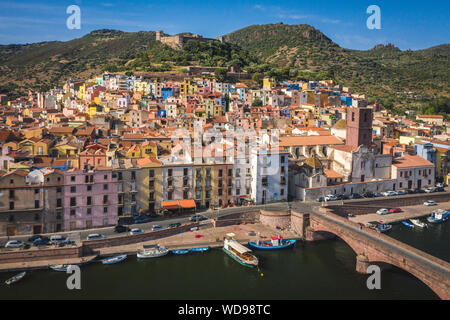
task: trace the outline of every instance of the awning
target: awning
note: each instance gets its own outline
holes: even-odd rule
[[[178,202],[181,208],[184,209],[194,209],[196,208],[196,204],[194,200],[179,200]]]
[[[178,201],[162,201],[162,206],[164,209],[171,210],[176,210],[180,208]]]

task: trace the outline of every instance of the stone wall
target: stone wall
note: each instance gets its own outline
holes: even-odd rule
[[[129,235],[112,238],[102,239],[82,242],[83,254],[85,255],[94,253],[96,249],[110,247],[133,244],[137,243],[144,242],[167,237],[175,235],[179,233],[188,232],[191,228],[195,227],[199,227],[199,223],[192,223],[190,224],[184,225],[177,228],[165,229],[132,236]]]
[[[274,228],[281,227],[279,228],[285,229],[290,227],[291,225],[291,216],[290,212],[286,211],[267,211],[261,210],[260,218],[260,222],[264,225]]]
[[[14,250],[10,249],[11,251],[4,249],[0,253],[0,264],[6,263],[25,262],[39,260],[49,260],[65,258],[76,258],[81,256],[81,246],[71,246],[73,247],[53,248],[47,248],[41,249],[37,248]]]

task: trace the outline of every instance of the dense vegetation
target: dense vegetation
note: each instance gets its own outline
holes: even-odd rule
[[[185,72],[187,66],[197,65],[219,67],[215,74],[218,79],[225,79],[226,67],[239,66],[253,75],[251,88],[260,82],[262,73],[284,80],[309,79],[333,79],[342,85],[354,87],[356,92],[366,93],[372,102],[377,101],[389,108],[396,108],[400,105],[408,105],[430,113],[433,107],[438,112],[448,111],[448,104],[450,76],[450,45],[446,44],[420,51],[402,51],[392,45],[379,45],[368,51],[349,50],[340,47],[318,30],[308,25],[288,25],[276,24],[250,26],[224,36],[225,43],[215,42],[206,43],[190,40],[183,50],[176,50],[156,41],[154,32],[129,33],[111,30],[95,31],[81,38],[66,42],[48,42],[26,45],[16,45],[0,46],[0,91],[16,95],[29,89],[42,90],[61,84],[71,77],[86,78],[103,71],[132,73],[137,72],[161,72],[168,71]],[[447,104],[447,109],[432,105],[437,97],[442,97],[439,101]]]

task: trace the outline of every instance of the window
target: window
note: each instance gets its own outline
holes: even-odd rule
[[[183,199],[188,199],[188,191],[184,191],[183,194]]]
[[[108,213],[108,207],[104,207],[103,210],[104,213]]]
[[[168,200],[172,200],[173,198],[173,192],[171,191],[169,192],[168,193]]]
[[[13,184],[14,182],[14,180],[12,178],[10,181],[10,184]]]
[[[222,189],[218,189],[218,196],[222,196],[222,193],[223,195]]]
[[[104,190],[108,190],[108,184],[104,184],[103,187]]]
[[[34,189],[34,193],[37,194],[39,194],[39,189]]]
[[[9,204],[9,208],[10,210],[14,210],[14,202],[10,202]]]
[[[92,191],[92,186],[90,185],[87,186],[87,191]]]
[[[233,174],[233,170],[232,169],[228,169],[228,176],[232,176]]]
[[[57,199],[57,206],[58,208],[62,207],[62,199]]]
[[[133,171],[131,173],[131,178],[132,180],[136,180],[136,173],[137,172]]]
[[[92,205],[92,197],[87,197],[87,205]]]
[[[76,193],[76,188],[77,187],[73,186],[70,188],[70,192],[72,193]]]
[[[186,168],[184,168],[183,172],[185,177],[186,176],[188,175],[188,169]]]
[[[149,197],[149,198],[152,202],[154,199],[154,192],[150,192]]]
[[[15,191],[13,190],[9,190],[9,197],[10,199],[14,199],[15,197]]]
[[[173,169],[168,169],[168,176],[171,177],[172,177],[173,173]]]
[[[283,196],[284,194],[284,189],[281,189],[280,191],[280,195]]]
[[[39,201],[40,200],[35,200],[35,208],[39,208],[39,203],[40,205]]]
[[[71,209],[70,212],[70,216],[75,216],[76,212],[75,209]]]
[[[56,189],[57,193],[61,193],[62,192],[62,188],[60,187],[59,187]]]
[[[75,182],[75,176],[71,176],[71,182]]]
[[[154,170],[150,170],[149,173],[149,175],[152,179],[154,176]]]
[[[108,203],[108,197],[109,196],[105,195],[103,197],[103,203],[106,204]]]
[[[89,208],[87,210],[87,215],[91,215],[92,214],[92,210],[93,209]]]

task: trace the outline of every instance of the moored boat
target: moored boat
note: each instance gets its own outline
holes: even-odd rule
[[[5,281],[5,284],[10,285],[19,281],[26,275],[26,272],[21,272],[23,273],[20,273],[9,279]]]
[[[384,233],[392,229],[392,225],[388,224],[380,223],[382,224],[377,225],[375,228],[376,231],[380,233]]]
[[[416,226],[422,228],[428,227],[427,226],[427,224],[423,222],[422,222],[418,219],[410,219],[410,222]]]
[[[237,242],[234,238],[234,234],[228,234],[224,241],[224,245],[223,249],[228,255],[241,264],[248,267],[257,267],[259,262],[258,258],[251,254],[251,250]]]
[[[401,221],[402,224],[409,228],[414,228],[414,225],[411,223],[407,221]]]
[[[191,248],[190,251],[193,252],[199,252],[201,253],[209,251],[211,249],[208,247],[201,247],[199,248]]]
[[[271,238],[271,240],[265,241],[250,241],[247,245],[251,248],[262,250],[277,250],[282,249],[289,248],[295,245],[296,241],[297,240],[288,240],[284,239],[280,236],[276,236]]]
[[[153,245],[151,246],[144,246],[144,250],[138,252],[137,254],[137,258],[139,259],[154,258],[164,256],[168,254],[169,250],[165,248],[158,245]]]
[[[67,270],[69,266],[70,265],[61,264],[59,265],[53,265],[49,266],[52,270],[62,272],[67,272]]]
[[[439,209],[432,212],[431,216],[427,217],[427,221],[431,223],[441,223],[447,220],[449,220],[448,219],[450,215],[450,211],[445,211],[441,209]]]
[[[189,253],[189,250],[172,250],[172,252],[171,250],[172,254],[179,255],[183,255]]]
[[[101,260],[103,264],[115,264],[124,261],[127,257],[127,255],[119,255],[114,257],[108,258]]]

